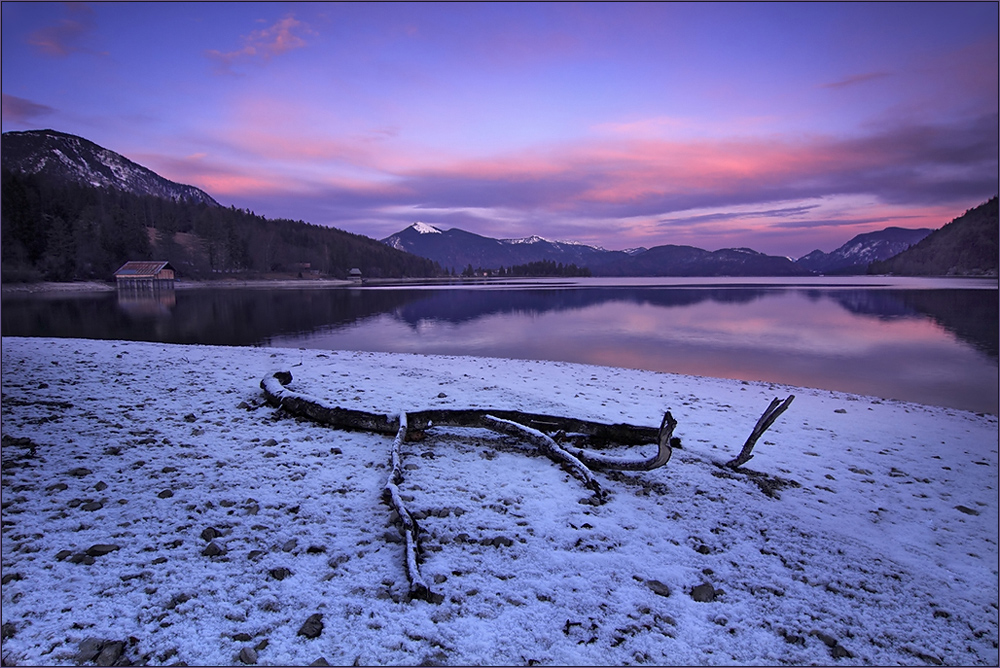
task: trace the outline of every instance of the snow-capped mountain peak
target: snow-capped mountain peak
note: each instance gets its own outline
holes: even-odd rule
[[[410,226],[415,231],[420,234],[441,234],[442,231],[428,224],[419,221]]]

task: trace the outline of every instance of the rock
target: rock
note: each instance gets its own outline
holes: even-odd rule
[[[704,583],[693,588],[691,592],[691,598],[697,602],[711,602],[715,600],[716,596],[716,591],[710,583]]]
[[[247,559],[252,561],[258,559],[266,553],[261,550],[256,549],[250,551],[247,556]]]
[[[207,527],[201,532],[200,536],[203,540],[210,541],[222,535],[221,532],[213,527]]]
[[[309,554],[320,554],[326,552],[326,547],[319,545],[310,545],[306,551]]]
[[[950,613],[942,609],[934,610],[933,617],[936,618],[944,618],[946,619],[950,617]],[[58,559],[58,554],[57,557]]]
[[[4,622],[0,627],[0,639],[5,640],[14,637],[16,631],[16,627],[13,623],[9,622]]]
[[[324,657],[320,657],[315,661],[308,665],[314,667],[331,666],[328,662]]]
[[[831,649],[837,646],[838,642],[835,638],[821,631],[817,630],[814,630],[809,634],[819,639]]]
[[[68,475],[75,477],[84,477],[91,474],[92,472],[91,470],[83,467],[78,467],[72,469],[67,472]]]
[[[95,484],[94,489],[97,491],[102,491],[108,487],[107,483],[103,481],[99,481],[99,482]]]
[[[87,555],[93,557],[103,556],[112,552],[120,549],[120,546],[112,544],[96,544],[88,548],[86,552]]]
[[[112,641],[104,644],[100,652],[95,661],[96,665],[101,666],[113,666],[117,664],[124,654],[125,643],[121,641]]]
[[[257,663],[257,652],[253,649],[248,647],[241,650],[238,656],[239,661],[247,665],[253,665]]]
[[[198,418],[192,413],[188,413],[190,414],[185,415],[183,419],[187,422],[191,423],[195,422]]]
[[[73,555],[68,559],[72,563],[78,564],[91,565],[95,563],[95,558],[92,556],[82,552]]]
[[[280,581],[292,575],[292,572],[288,569],[284,567],[280,567],[269,570],[269,575],[276,580]]]
[[[272,447],[277,445],[278,443],[275,439],[271,438],[263,442],[262,445],[264,447]]]
[[[665,597],[669,597],[671,592],[667,585],[657,580],[647,580],[646,585],[656,594]]]
[[[71,550],[61,550],[54,556],[58,561],[62,561],[68,558],[73,554]]]
[[[835,659],[844,658],[853,658],[853,654],[848,650],[842,646],[837,644],[831,648],[830,652],[831,656]]]
[[[316,613],[310,616],[303,624],[296,634],[310,639],[318,637],[322,633],[324,626],[322,622],[322,613]]]
[[[0,579],[0,584],[6,585],[13,581],[20,581],[23,579],[20,573],[10,573],[3,575]]]
[[[64,483],[60,482],[61,483],[56,483],[47,487],[46,491],[54,492],[63,491],[68,489],[68,485]]]
[[[979,515],[979,512],[963,505],[959,505],[955,507],[955,509],[965,514],[974,516]]]
[[[79,643],[76,659],[77,664],[86,663],[92,661],[98,657],[106,641],[92,637],[85,639]]]
[[[225,555],[227,551],[224,545],[212,540],[205,548],[202,552],[203,556],[213,557]]]
[[[258,652],[262,651],[267,648],[269,644],[269,640],[265,638],[258,642],[254,649]]]
[[[94,501],[83,504],[84,505],[80,506],[82,510],[91,512],[99,510],[103,508],[103,503]]]

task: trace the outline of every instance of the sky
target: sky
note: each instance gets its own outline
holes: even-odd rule
[[[2,131],[49,128],[85,137],[175,181],[199,186],[221,203],[275,218],[292,218],[383,239],[417,221],[502,238],[537,235],[619,249],[680,243],[712,250],[742,246],[795,259],[815,249],[831,251],[855,235],[891,226],[937,228],[998,193],[998,3],[411,3],[2,3]]]

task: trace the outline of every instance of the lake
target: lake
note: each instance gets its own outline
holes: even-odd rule
[[[222,345],[250,345],[553,360],[807,386],[998,414],[998,295],[996,279],[925,279],[869,277],[802,279],[547,279],[469,284],[388,285],[330,288],[196,288],[160,293],[158,300],[110,293],[3,295],[1,324],[3,336],[54,336]]]

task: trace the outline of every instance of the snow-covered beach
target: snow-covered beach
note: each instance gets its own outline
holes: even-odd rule
[[[123,659],[134,663],[206,665],[398,664],[611,665],[638,664],[998,664],[997,417],[820,390],[564,363],[311,350],[190,346],[93,340],[4,338],[2,348],[3,501],[2,568],[3,661],[9,664],[76,664],[100,641],[122,641]],[[385,413],[432,408],[496,408],[654,426],[670,408],[683,444],[665,467],[647,472],[597,473],[609,501],[594,507],[580,481],[518,439],[482,430],[439,428],[403,448],[403,495],[421,520],[425,553],[421,569],[444,599],[439,604],[407,600],[402,544],[381,498],[392,437],[334,430],[286,415],[264,403],[259,380],[275,370],[292,371],[290,388],[345,407]],[[747,468],[792,481],[771,498],[747,475],[728,473],[715,464],[735,455],[772,397],[797,397],[762,440]]]

